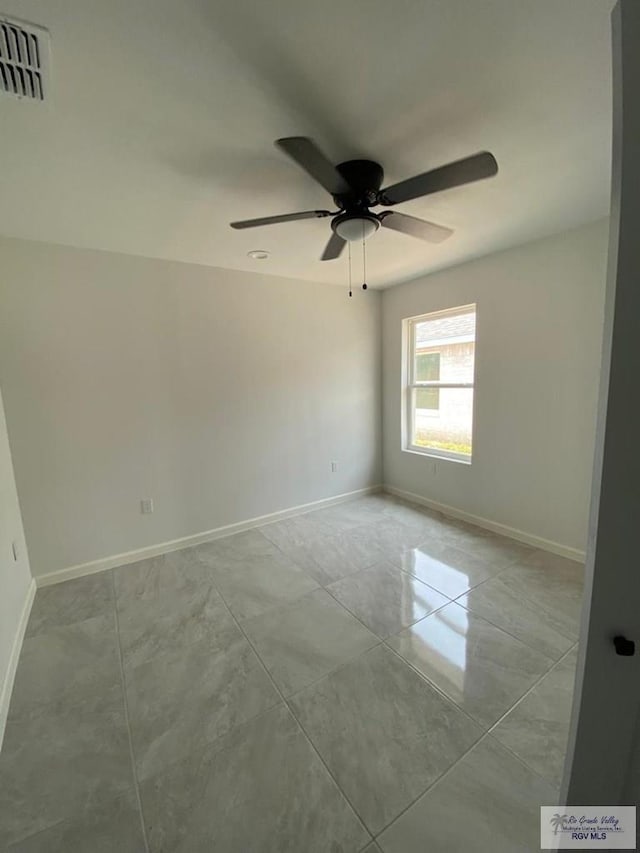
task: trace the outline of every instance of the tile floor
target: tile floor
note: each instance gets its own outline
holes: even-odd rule
[[[0,764],[0,849],[9,853],[417,853],[512,853],[538,850],[539,804],[556,804],[571,704],[583,567],[386,496],[374,495],[199,546],[38,591],[19,665]]]

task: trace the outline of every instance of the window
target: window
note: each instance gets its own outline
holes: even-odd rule
[[[472,454],[472,439],[476,306],[469,305],[411,318],[404,321],[406,360],[405,365],[405,393],[403,426],[404,438],[404,449],[470,463]]]
[[[430,381],[440,381],[440,352],[418,352],[416,354],[415,371],[417,382]],[[439,408],[439,396],[440,392],[438,387],[426,387],[417,390],[417,399],[416,404],[420,409],[437,411]]]

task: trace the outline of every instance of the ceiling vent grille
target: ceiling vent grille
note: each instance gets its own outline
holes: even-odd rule
[[[49,40],[47,31],[33,25],[5,18],[0,13],[0,94],[4,93],[19,98],[25,98],[37,101],[46,101],[49,97]]]

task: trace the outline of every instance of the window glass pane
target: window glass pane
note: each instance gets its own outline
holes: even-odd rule
[[[439,380],[445,382],[472,383],[474,378],[475,319],[475,308],[449,314],[437,315],[414,324],[414,349],[415,355],[414,382]]]
[[[459,453],[470,457],[472,452],[472,433],[473,389],[447,388],[438,389],[412,389],[412,426],[411,445],[422,448]],[[434,390],[439,394],[437,409],[432,406],[433,399],[423,395]]]
[[[435,381],[440,379],[440,352],[421,352],[417,351],[415,359],[415,381]]]
[[[441,360],[441,371],[440,380],[444,382],[461,383],[473,383],[474,379],[474,356],[475,346],[474,342],[466,342],[453,344],[443,348]]]
[[[425,388],[423,389],[416,389],[416,408],[427,410],[439,410],[440,388]]]

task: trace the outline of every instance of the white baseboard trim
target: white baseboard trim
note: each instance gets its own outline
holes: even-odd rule
[[[0,691],[0,750],[1,750],[14,682],[25,633],[36,591],[36,582],[33,578],[29,585],[14,638],[9,658],[8,665]]]
[[[448,516],[462,520],[512,539],[575,561],[585,562],[585,552],[491,520],[464,511],[456,508],[395,487],[386,483],[383,487],[383,491],[417,504],[422,505]]]
[[[380,492],[382,485],[375,485],[336,496],[322,499],[217,528],[177,539],[76,565],[35,577],[38,588],[43,587],[117,567],[211,541],[288,518],[348,501],[369,494]]]

